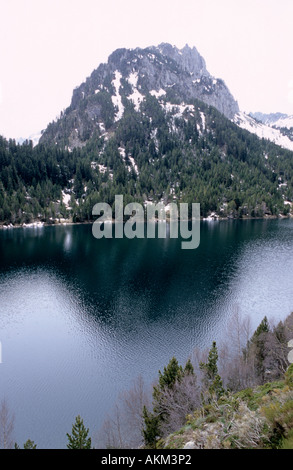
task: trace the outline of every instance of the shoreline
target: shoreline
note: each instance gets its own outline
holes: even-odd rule
[[[13,225],[12,223],[8,225],[4,224],[0,224],[0,229],[5,230],[17,228],[31,228],[54,227],[66,226],[81,225],[92,225],[96,220],[91,221],[75,222],[69,219],[65,219],[65,220],[61,222],[51,223],[46,222],[36,221],[26,224],[17,224]],[[210,222],[233,221],[258,220],[267,220],[288,219],[293,218],[293,214],[289,214],[285,216],[275,216],[269,215],[262,217],[254,217],[248,216],[239,218],[231,217],[219,217],[209,216],[205,218],[200,216],[200,221]],[[115,223],[115,218],[106,222]],[[166,222],[170,224],[170,219],[166,217]],[[155,218],[154,222],[158,223],[159,219]],[[192,221],[189,218],[188,221]]]

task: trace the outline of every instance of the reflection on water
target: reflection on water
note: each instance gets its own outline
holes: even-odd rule
[[[131,380],[141,374],[149,384],[174,354],[181,363],[185,361],[195,347],[205,347],[222,337],[227,322],[235,307],[251,316],[253,326],[257,326],[264,316],[283,318],[293,310],[292,289],[293,256],[292,252],[293,220],[276,220],[272,221],[248,221],[202,222],[200,247],[195,250],[182,250],[179,239],[94,239],[89,225],[7,230],[0,233],[0,335],[3,362],[0,366],[0,398],[6,397],[15,414],[15,430],[17,443],[21,444],[29,438],[35,441],[39,447],[66,447],[66,437],[77,414],[81,414],[91,431],[97,430],[114,403],[118,392],[131,386]]]

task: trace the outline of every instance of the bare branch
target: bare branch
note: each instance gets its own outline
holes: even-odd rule
[[[0,448],[5,449],[9,449],[13,448],[14,442],[13,438],[14,422],[14,416],[10,412],[7,403],[4,398],[1,403],[0,410]]]

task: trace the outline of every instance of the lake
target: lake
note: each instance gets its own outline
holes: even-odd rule
[[[107,413],[111,411],[119,393],[129,388],[136,377],[141,374],[146,383],[151,383],[174,355],[183,366],[193,349],[210,347],[213,340],[230,340],[223,336],[228,322],[235,309],[250,316],[255,328],[266,314],[269,318],[284,319],[293,309],[293,219],[279,219],[275,220],[201,221],[199,248],[192,250],[181,250],[181,239],[97,239],[92,236],[92,225],[74,225],[51,227],[9,229],[0,231],[0,339],[2,346],[2,362],[0,366],[0,399],[6,398],[9,408],[15,415],[14,438],[21,447],[29,437],[40,448],[65,448],[67,443],[66,432],[70,433],[75,418],[79,413],[92,434],[99,429]]]

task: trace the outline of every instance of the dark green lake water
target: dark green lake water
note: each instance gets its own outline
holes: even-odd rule
[[[257,326],[265,315],[279,319],[285,318],[293,309],[293,220],[201,222],[200,245],[196,250],[182,250],[179,239],[94,239],[91,225],[13,229],[0,231],[0,339],[2,346],[2,362],[0,366],[0,400],[6,397],[10,409],[15,415],[14,438],[20,446],[29,438],[44,448],[66,447],[66,433],[70,431],[76,415],[80,414],[92,434],[99,429],[107,413],[111,411],[119,392],[129,388],[140,373],[147,383],[151,383],[174,354],[182,365],[195,348],[208,348],[213,340],[229,341],[224,331],[235,308],[251,317],[253,326]]]

